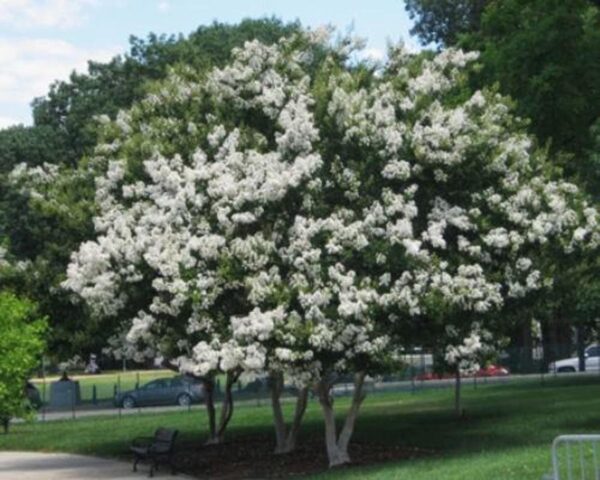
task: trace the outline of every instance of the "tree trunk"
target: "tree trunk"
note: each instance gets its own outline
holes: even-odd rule
[[[461,397],[461,378],[460,369],[457,367],[455,375],[455,412],[458,417],[461,417],[463,414],[462,410]]]
[[[287,429],[280,401],[280,399],[283,387],[283,374],[280,372],[271,372],[270,375],[271,400],[273,413],[276,441],[275,453],[283,453],[285,445],[287,433]]]
[[[233,413],[233,407],[232,388],[235,383],[241,374],[241,370],[237,370],[227,372],[227,376],[226,387],[222,403],[220,419],[218,429],[216,422],[216,411],[214,403],[215,387],[215,379],[213,374],[206,377],[192,376],[201,380],[204,386],[206,406],[208,418],[209,430],[209,437],[204,445],[218,444],[222,443],[224,438],[224,433]],[[179,372],[179,367],[166,359],[162,363],[163,366],[173,371]]]
[[[308,401],[308,387],[303,387],[298,391],[293,421],[289,429],[286,444],[285,451],[288,452],[294,451],[296,447],[298,435],[303,417],[307,407]]]
[[[9,431],[10,417],[6,416],[2,416],[1,418],[0,416],[0,423],[2,423],[3,430],[5,435],[8,434]]]
[[[204,443],[207,445],[223,443],[225,431],[233,414],[234,405],[233,403],[232,388],[242,372],[237,370],[227,372],[226,384],[221,409],[218,427],[216,425],[216,414],[214,406],[214,380],[211,380],[212,385],[210,389],[210,395],[207,395],[207,412],[209,416],[209,424],[210,438]]]
[[[307,406],[308,398],[308,388],[303,388],[299,390],[296,403],[294,417],[288,430],[283,413],[280,400],[283,389],[283,375],[278,372],[272,372],[270,376],[271,381],[270,386],[276,438],[276,443],[275,454],[280,454],[289,453],[295,450],[297,442],[297,437],[301,423],[303,417]]]
[[[214,389],[215,385],[213,376],[204,380],[206,408],[207,412],[209,428],[209,439],[204,443],[211,444],[218,443],[217,439],[216,422],[216,412],[214,404]]]
[[[356,420],[361,405],[365,397],[363,390],[365,376],[365,372],[360,372],[355,375],[353,398],[352,396],[352,402],[341,431],[338,437],[333,404],[333,399],[331,395],[331,383],[325,380],[321,380],[317,386],[317,391],[324,418],[326,447],[330,467],[346,464],[351,461],[348,451],[349,442],[353,433]]]

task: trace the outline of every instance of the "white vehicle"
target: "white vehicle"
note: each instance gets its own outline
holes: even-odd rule
[[[579,357],[574,357],[566,359],[558,360],[549,364],[549,371],[559,373],[575,372],[579,371]],[[585,371],[600,371],[600,345],[593,344],[595,345],[588,346],[585,350]]]

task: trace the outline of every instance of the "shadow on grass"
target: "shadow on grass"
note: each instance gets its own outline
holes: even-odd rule
[[[525,447],[550,446],[552,439],[562,433],[597,431],[600,426],[600,377],[547,379],[543,385],[538,381],[507,385],[479,385],[477,390],[466,384],[463,391],[466,418],[458,419],[453,413],[453,390],[374,394],[367,398],[357,423],[351,452],[374,446],[365,457],[375,462],[383,461],[404,464],[399,458],[415,458],[406,452],[419,451],[435,458],[468,458],[481,452],[498,452]],[[7,437],[0,436],[0,449],[61,451],[127,459],[129,442],[136,436],[149,436],[160,426],[180,429],[181,446],[190,454],[201,456],[205,450],[202,444],[206,436],[206,417],[203,411],[190,412],[148,413],[121,419],[103,417],[33,424],[17,425]],[[272,415],[269,406],[237,408],[227,436],[229,447],[245,451],[245,456],[260,455],[268,459],[273,447]],[[300,438],[300,445],[310,445],[310,455],[324,468],[324,438],[321,414],[316,402],[312,401],[307,411]],[[347,399],[336,399],[336,406],[341,416],[348,404]],[[380,445],[401,451],[393,459]],[[292,405],[285,405],[288,419]],[[361,467],[352,471],[360,472],[367,467]],[[378,464],[367,469],[375,471]],[[242,450],[248,443],[252,448]]]

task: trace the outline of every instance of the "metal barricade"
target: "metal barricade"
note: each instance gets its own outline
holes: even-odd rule
[[[600,480],[600,454],[598,446],[600,442],[600,435],[586,434],[579,434],[577,435],[562,435],[555,438],[552,445],[552,459],[553,471],[550,475],[545,475],[542,480]]]

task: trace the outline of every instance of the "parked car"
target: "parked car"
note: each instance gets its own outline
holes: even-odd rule
[[[136,389],[121,392],[116,395],[114,400],[115,406],[120,406],[126,409],[145,406],[174,405],[188,406],[194,403],[201,403],[204,399],[204,387],[200,380],[185,376],[175,376],[177,377],[153,380],[142,386]]]
[[[482,368],[475,373],[475,377],[498,377],[507,376],[510,374],[509,370],[504,367],[494,364],[489,365],[489,366]]]
[[[462,375],[463,378],[476,377],[497,377],[510,375],[508,369],[498,365],[492,364],[488,366],[480,369],[473,374],[471,373]],[[416,376],[414,380],[421,381],[438,380],[451,379],[455,378],[455,374],[450,372],[438,373],[430,371],[426,371]]]
[[[579,371],[579,358],[577,356],[569,358],[558,360],[549,364],[549,372],[561,373],[574,372]],[[600,345],[595,344],[588,346],[585,350],[585,367],[586,371],[600,371]]]

